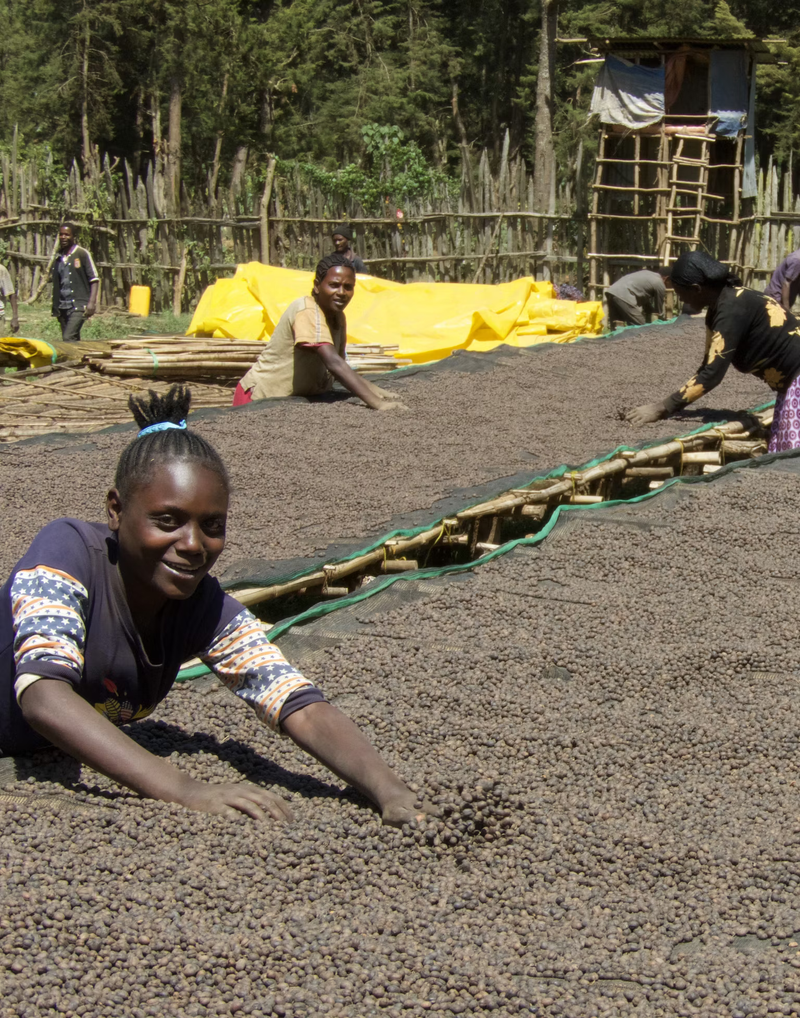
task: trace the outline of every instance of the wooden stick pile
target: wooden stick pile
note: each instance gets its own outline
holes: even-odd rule
[[[264,342],[174,335],[170,336],[130,336],[122,340],[111,340],[109,354],[94,354],[86,358],[86,362],[95,370],[105,375],[135,378],[163,378],[171,381],[220,380],[238,381],[255,362],[264,348]],[[347,351],[348,361],[355,371],[385,371],[410,363],[410,360],[397,359],[390,354],[398,346],[390,346],[352,344]]]
[[[171,383],[167,380],[133,379],[126,380],[102,377],[82,366],[75,366],[74,362],[70,366],[55,365],[40,369],[0,376],[0,442],[9,442],[53,432],[90,432],[118,423],[126,423],[132,420],[127,404],[129,394],[145,393],[150,388],[163,393]],[[193,407],[229,406],[232,399],[232,388],[205,384],[192,384]]]
[[[221,379],[238,379],[251,367],[263,349],[263,344],[259,342],[179,336],[130,336],[125,339],[111,341],[109,354],[103,357],[91,356],[86,359],[89,366],[103,374],[120,377],[163,378],[171,380]]]

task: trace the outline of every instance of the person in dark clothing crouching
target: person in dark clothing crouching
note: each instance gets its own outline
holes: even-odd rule
[[[800,321],[767,294],[743,287],[741,280],[724,265],[702,251],[684,252],[671,269],[671,281],[678,298],[695,314],[707,307],[705,355],[700,368],[682,387],[661,402],[639,406],[629,411],[625,419],[639,426],[671,416],[719,385],[730,366],[743,373],[750,373],[762,379],[777,395],[769,443],[769,453],[800,448]]]
[[[59,227],[59,253],[55,260],[51,275],[53,294],[52,315],[60,321],[63,342],[78,342],[83,322],[95,313],[99,282],[99,278],[90,252],[76,243],[77,229],[73,224],[65,223]]]

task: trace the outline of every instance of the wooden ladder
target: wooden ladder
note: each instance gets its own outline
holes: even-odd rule
[[[708,182],[711,146],[716,137],[707,133],[702,135],[677,133],[673,136],[676,142],[670,168],[670,192],[666,209],[667,221],[663,255],[664,264],[669,264],[673,253],[673,245],[687,244],[694,251],[701,242],[700,235],[701,222],[706,212],[706,201],[717,196],[708,194]],[[686,219],[691,219],[693,228],[691,235],[676,232],[677,224]],[[686,154],[687,142],[699,143],[699,154]],[[684,196],[694,199],[694,204],[678,203]]]

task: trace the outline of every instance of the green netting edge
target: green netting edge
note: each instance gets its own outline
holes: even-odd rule
[[[559,478],[569,472],[584,471],[613,458],[622,452],[642,451],[676,439],[659,439],[638,448],[620,444],[612,451],[578,466],[562,465],[545,474],[536,475],[520,485],[521,487],[535,482]],[[367,546],[361,547],[345,557],[331,560],[331,564],[342,564],[352,559],[379,549],[389,540],[413,537],[441,523],[445,516],[411,529],[399,529],[386,533]],[[703,425],[677,438],[685,439],[719,427],[725,421]],[[305,570],[276,578],[273,583],[283,583],[298,579],[313,569]],[[235,596],[236,587],[242,587],[242,581],[238,580],[222,584],[223,588]],[[774,404],[774,399],[747,411],[751,413],[760,412]],[[486,501],[484,496],[478,502],[470,503],[462,508],[466,509]],[[497,494],[502,494],[503,488]]]
[[[743,466],[752,466],[755,461],[738,461],[711,475],[671,478],[656,490],[628,499],[609,500],[591,505],[558,505],[547,523],[535,536],[510,540],[495,550],[467,563],[452,566],[423,568],[411,572],[378,578],[365,589],[327,603],[322,602],[297,615],[276,624],[269,631],[270,639],[274,641],[295,625],[303,624],[342,608],[354,605],[376,594],[397,582],[431,578],[468,571],[512,550],[520,545],[533,546],[541,542],[549,535],[563,512],[587,511],[641,502],[657,497],[674,484],[685,483],[711,482],[720,475]],[[609,460],[624,451],[635,451],[631,447],[620,445],[612,452],[589,462],[583,467],[573,468],[562,466],[545,475],[533,478],[533,481],[559,477],[571,469],[584,470]],[[395,531],[366,548],[338,561],[344,562],[376,549],[395,536],[413,536],[440,523],[441,519],[409,531]],[[210,669],[203,664],[179,671],[177,681],[186,681],[209,673]],[[721,422],[704,425],[680,437],[684,439],[719,427]],[[763,411],[773,404],[772,400],[749,410],[754,413]],[[666,443],[663,439],[641,448],[650,448]]]

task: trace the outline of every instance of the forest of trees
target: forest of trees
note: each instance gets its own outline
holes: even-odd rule
[[[105,155],[128,162],[135,173],[157,152],[164,156],[173,181],[187,193],[210,195],[254,167],[264,167],[268,153],[320,176],[348,168],[356,184],[377,160],[396,153],[396,171],[413,187],[415,175],[458,175],[462,153],[486,149],[498,156],[507,130],[512,151],[533,162],[537,154],[537,100],[549,108],[551,140],[540,125],[539,142],[554,149],[559,175],[573,175],[580,142],[590,153],[596,131],[586,118],[595,69],[583,37],[634,35],[783,37],[774,49],[781,62],[759,69],[759,148],[786,165],[800,138],[800,0],[672,0],[256,0],[0,0],[4,28],[0,42],[0,146],[9,149],[16,130],[20,156],[65,168],[76,158],[87,176]],[[560,41],[549,51],[539,43],[548,15]]]

